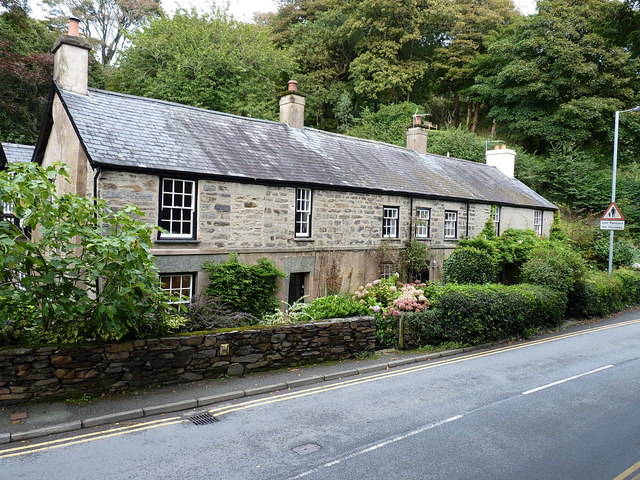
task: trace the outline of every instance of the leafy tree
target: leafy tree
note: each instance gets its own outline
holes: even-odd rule
[[[429,132],[428,152],[443,155],[448,155],[452,157],[469,160],[481,163],[485,163],[485,143],[484,139],[462,128],[450,128]]]
[[[29,17],[24,9],[15,6],[0,15],[0,140],[19,143],[35,143],[39,126],[46,107],[46,96],[49,90],[53,65],[53,56],[49,53],[55,35],[48,31],[42,23]]]
[[[70,194],[56,195],[54,181],[57,175],[67,176],[65,166],[60,164],[43,169],[32,163],[10,164],[9,171],[0,171],[0,203],[10,205],[20,222],[0,221],[0,317],[32,333],[32,339],[53,342],[75,342],[95,339],[108,340],[154,333],[167,333],[172,326],[178,326],[175,309],[168,305],[170,298],[161,288],[151,251],[151,226],[132,217],[141,214],[137,207],[129,206],[117,211],[112,211],[104,201]]]
[[[276,94],[282,90],[291,64],[287,52],[276,47],[270,38],[268,29],[258,25],[239,23],[223,11],[216,10],[210,14],[200,15],[194,11],[189,12],[179,11],[171,18],[162,18],[151,21],[148,27],[132,35],[133,45],[123,54],[119,69],[115,72],[113,81],[115,89],[122,92],[182,103],[220,111],[261,118],[276,119]]]
[[[596,145],[606,139],[611,128],[613,111],[627,105],[635,104],[638,64],[629,51],[616,44],[603,33],[602,25],[611,19],[608,0],[540,0],[538,7],[539,13],[521,19],[515,23],[502,35],[489,44],[488,53],[481,65],[483,73],[478,77],[474,92],[491,105],[490,116],[501,122],[501,126],[513,137],[523,141],[528,148],[544,152],[554,145]]]
[[[433,53],[431,68],[439,80],[437,87],[438,92],[450,98],[452,103],[452,119],[455,126],[461,126],[462,100],[467,96],[467,89],[473,85],[475,76],[479,74],[477,60],[486,50],[486,42],[490,36],[498,34],[519,16],[511,0],[457,0],[448,4],[446,9],[441,10],[441,27],[445,40]],[[466,128],[473,132],[477,129],[479,114],[484,104],[470,97],[467,107]]]
[[[66,25],[69,16],[80,18],[84,35],[93,39],[99,50],[99,60],[103,67],[112,65],[125,45],[129,34],[147,23],[149,19],[159,17],[162,11],[158,0],[44,0],[44,4],[49,7],[50,21],[61,26]]]
[[[366,107],[360,117],[355,119],[352,126],[345,131],[347,135],[390,143],[400,146],[406,146],[406,132],[411,123],[412,115],[424,109],[414,103],[406,102],[381,107],[378,112],[372,112]]]

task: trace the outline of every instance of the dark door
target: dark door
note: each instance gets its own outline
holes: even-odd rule
[[[290,305],[297,301],[305,295],[305,279],[308,273],[309,272],[300,272],[296,273],[290,273],[289,287],[288,302]]]

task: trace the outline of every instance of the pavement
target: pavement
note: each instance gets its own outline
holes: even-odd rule
[[[243,377],[226,377],[174,385],[146,388],[125,393],[88,395],[50,401],[5,406],[0,408],[0,444],[27,440],[53,434],[110,424],[149,416],[201,407],[240,398],[247,397],[330,381],[337,379],[379,371],[490,347],[492,344],[424,354],[414,351],[381,350],[367,357],[252,373]],[[587,322],[567,322],[561,330],[584,328],[586,323],[593,324],[594,320]],[[635,310],[597,321],[603,323],[621,321],[628,314],[635,314]]]

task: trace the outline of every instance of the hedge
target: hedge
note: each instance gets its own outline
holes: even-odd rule
[[[433,300],[434,309],[423,312],[405,315],[405,329],[408,333],[407,343],[417,345],[437,344],[450,341],[466,344],[475,344],[502,339],[526,336],[533,328],[558,326],[563,323],[567,300],[566,294],[541,286],[524,284],[511,286],[495,284],[485,285],[449,285],[437,288]]]
[[[628,269],[619,269],[611,276],[604,272],[591,271],[576,283],[574,290],[570,295],[568,315],[575,317],[587,317],[604,316],[622,310],[627,307],[640,303],[640,272]]]

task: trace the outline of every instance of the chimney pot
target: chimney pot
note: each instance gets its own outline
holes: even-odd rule
[[[304,128],[304,115],[305,97],[297,92],[298,82],[294,80],[290,80],[287,85],[287,92],[280,97],[279,105],[280,107],[280,121],[289,125],[295,128]]]
[[[74,17],[70,17],[69,19],[68,26],[68,33],[70,36],[74,36],[78,37],[79,35],[79,27],[80,21],[79,19]]]
[[[414,114],[413,117],[413,125],[414,127],[423,125],[422,124],[422,119],[423,115],[421,114]]]

